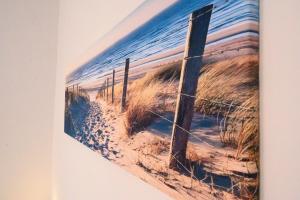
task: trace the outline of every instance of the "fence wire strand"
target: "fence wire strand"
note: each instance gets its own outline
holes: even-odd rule
[[[208,103],[207,107],[204,102],[200,110],[200,113],[203,113],[203,120],[210,113],[206,111],[206,107],[210,108],[210,107],[214,105],[218,105],[218,109],[216,118],[218,130],[221,137],[227,130],[228,122],[231,118],[230,114],[232,109],[239,109],[254,112],[258,111],[254,108],[241,106],[237,102],[231,101],[231,103],[219,101],[196,96],[198,95],[193,95],[187,94],[180,92],[162,92],[161,94],[177,95],[177,97],[182,96],[201,100]],[[227,159],[222,169],[217,169],[222,171],[226,175],[230,178],[232,183],[230,187],[223,187],[222,185],[218,185],[214,183],[214,178],[212,177],[214,164],[211,162],[210,164],[211,172],[210,178],[211,180],[209,184],[205,182],[209,177],[206,172],[204,178],[200,179],[194,175],[193,169],[188,169],[188,167],[177,159],[174,155],[170,154],[183,169],[191,175],[191,178],[197,180],[199,183],[210,186],[211,191],[217,188],[224,190],[228,192],[234,193],[234,188],[238,186],[241,183],[238,181],[234,184],[231,176],[233,175],[232,170],[229,169],[229,165],[230,157],[233,155],[229,153],[228,148],[222,148],[222,152]],[[217,146],[212,145],[201,138],[196,134],[178,125],[175,121],[175,118],[173,121],[165,117],[161,114],[154,111],[148,108],[147,111],[169,123],[174,127],[178,128],[193,138],[202,143],[205,144],[213,149]],[[232,51],[238,51],[249,48],[249,46],[243,46],[245,47],[231,48],[221,50],[217,50],[197,56],[191,56],[183,57],[182,61],[185,60],[207,57],[212,56],[225,56],[226,53]],[[139,67],[149,62],[156,61],[154,60],[145,60],[145,58],[138,58],[130,60],[130,64],[133,64],[130,69],[134,68]],[[124,77],[124,70],[119,68],[123,63],[124,65],[126,61],[118,63],[120,66],[114,68],[111,70],[115,70],[116,78],[116,82],[114,83],[122,82],[122,77]],[[102,96],[105,100],[109,94],[107,88],[113,85],[106,85],[106,80],[98,89],[98,95]],[[191,21],[195,20],[219,7],[214,6],[208,10],[201,14],[189,19],[187,24],[179,29],[185,29],[190,26]],[[104,74],[102,74],[97,78],[100,80],[112,76],[112,73],[108,72]],[[78,84],[74,84],[66,87],[66,88],[75,91],[77,86],[78,90]],[[77,134],[78,128],[71,117],[71,120],[75,128]],[[236,116],[233,116],[233,123],[239,122]],[[207,198],[210,199],[211,197],[204,193],[200,193]],[[225,116],[219,114],[226,109]],[[246,167],[249,172],[248,162],[246,162]],[[114,99],[122,99],[122,97],[114,97]],[[84,92],[85,92],[84,88],[80,88]],[[243,123],[245,119],[240,119]],[[223,1],[228,2],[228,0],[220,0]],[[139,60],[141,63],[139,64]]]

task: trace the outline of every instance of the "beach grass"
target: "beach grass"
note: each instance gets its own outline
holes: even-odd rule
[[[245,55],[206,65],[201,70],[197,90],[195,102],[195,112],[205,113],[207,115],[217,115],[224,118],[226,117],[229,125],[225,127],[223,132],[220,136],[223,143],[230,146],[237,148],[237,157],[247,153],[251,154],[253,159],[257,159],[258,145],[258,63],[258,56],[254,55]],[[152,113],[162,114],[167,111],[174,112],[181,69],[181,62],[167,65],[147,74],[142,78],[131,81],[128,87],[126,109],[124,116],[126,131],[127,135],[130,136],[148,126],[158,116]],[[114,104],[119,106],[122,92],[122,83],[115,85],[115,94],[116,98]],[[250,108],[245,110],[239,108]]]

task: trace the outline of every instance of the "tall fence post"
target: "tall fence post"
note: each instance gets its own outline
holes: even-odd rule
[[[123,112],[126,104],[126,95],[127,91],[128,77],[129,66],[130,60],[131,59],[127,58],[126,61],[124,73],[123,89],[121,103],[121,112]]]
[[[194,107],[195,97],[198,81],[200,70],[202,66],[202,57],[204,50],[208,29],[209,24],[211,16],[213,5],[209,5],[193,12],[190,17],[189,22],[189,26],[187,34],[185,50],[184,55],[184,59],[182,65],[180,80],[179,85],[179,93],[177,98],[176,109],[173,126],[170,152],[169,159],[169,167],[173,169],[179,169],[182,164],[186,162],[186,151],[190,128],[192,120]]]
[[[104,94],[105,96],[104,91],[105,80],[104,83],[102,85],[102,98],[104,98]]]
[[[109,87],[109,78],[107,78],[106,85],[106,101],[108,101],[109,95],[109,91],[108,93]]]
[[[106,97],[105,96],[105,87],[106,79],[102,85],[102,98]]]
[[[114,103],[114,92],[115,78],[115,70],[113,70],[112,79],[112,103]]]
[[[106,77],[104,84],[104,100],[106,100],[107,88],[107,79]]]
[[[68,87],[66,87],[65,94],[65,108],[66,110],[69,104],[69,94]]]

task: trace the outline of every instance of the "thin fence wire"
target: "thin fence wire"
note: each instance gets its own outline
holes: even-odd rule
[[[172,121],[161,115],[156,112],[152,111],[153,110],[148,110],[148,112],[149,112],[164,120],[168,122],[174,126],[175,126],[187,133],[194,138],[202,143],[204,143],[210,147],[213,148],[215,148],[216,147],[212,145],[202,139],[201,138],[190,131],[189,131],[178,125],[173,121]],[[225,149],[225,155],[227,158],[227,163],[226,167],[222,170],[224,174],[228,174],[230,177],[230,170],[228,169],[228,165],[229,157],[230,153],[229,153],[227,148],[223,148],[224,151]],[[213,186],[221,188],[226,190],[227,191],[232,191],[234,186],[235,188],[236,186],[236,184],[231,187],[232,188],[228,188],[218,185],[214,185],[213,183]],[[220,121],[220,127],[219,129],[222,133],[222,130],[225,130],[221,127],[225,126],[224,127],[226,126],[226,120]],[[183,163],[179,163],[184,167],[185,166]],[[228,116],[228,112],[230,111],[230,109],[229,107],[227,114]],[[178,159],[175,158],[177,162],[179,162]],[[189,171],[190,170],[186,170],[188,171],[191,173],[193,173]],[[225,119],[228,117],[226,115]],[[223,122],[223,126],[221,125]],[[201,182],[203,183],[202,180]],[[248,169],[248,166],[247,167]],[[248,170],[249,172],[249,169]]]
[[[214,146],[208,143],[200,138],[196,135],[187,130],[182,127],[178,125],[172,121],[153,111],[151,110],[146,110],[149,112],[161,118],[162,119],[163,119],[168,122],[169,122],[173,125],[174,125],[183,131],[187,133],[194,138],[208,145],[209,146],[214,148]]]
[[[223,55],[227,53],[228,52],[236,51],[238,52],[243,49],[248,49],[253,47],[250,46],[242,46],[244,47],[230,48],[222,50],[216,50],[212,52],[208,53],[204,53],[203,55],[190,57],[185,57],[183,58],[184,60],[196,58],[200,58],[212,56]],[[130,69],[133,70],[131,69],[137,68],[147,63],[148,62],[152,62],[156,60],[146,61],[146,63],[142,63],[135,65],[133,64],[139,61],[142,61],[146,58],[138,58],[140,59],[131,60],[130,62],[131,66]],[[123,72],[124,70],[119,67],[116,67],[111,70],[116,70],[116,79],[122,78],[124,76]],[[112,75],[112,72],[107,72],[97,78],[99,80],[100,80]],[[179,61],[183,59],[177,59],[179,60],[171,61],[174,63]],[[125,61],[124,63],[121,64],[125,64]],[[174,55],[169,56],[170,57]],[[166,58],[168,58],[167,56]],[[122,74],[119,74],[120,73]]]
[[[221,105],[228,107],[232,107],[239,108],[244,110],[253,111],[251,112],[256,112],[256,109],[252,107],[245,107],[238,104],[233,103],[233,102],[232,100],[230,104],[228,103],[223,102],[214,100],[201,97],[198,97],[194,95],[184,94],[186,93],[171,92],[173,93],[169,92],[162,92],[161,94],[177,95],[180,94],[180,95],[192,98],[197,98],[201,100],[206,101],[210,103],[213,103]]]
[[[239,109],[254,112],[258,111],[254,108],[250,107],[245,107],[231,101],[231,103],[218,101],[205,98],[198,98],[206,102],[210,105],[217,105],[219,106],[216,118],[220,135],[226,131],[226,128],[232,109]],[[182,163],[173,155],[172,156],[181,167],[185,170],[195,179],[201,183],[210,186],[211,190],[215,188],[220,188],[228,192],[233,192],[235,187],[240,183],[232,184],[230,188],[224,187],[220,185],[214,184],[213,179],[211,174],[212,181],[208,184],[203,181],[207,178],[207,173],[203,179],[199,179],[199,178],[195,176],[193,171],[188,169],[186,165]],[[164,120],[188,134],[192,137],[198,141],[207,145],[212,148],[216,147],[207,142],[194,133],[178,125],[173,121],[163,116],[163,115],[152,110],[148,110],[146,111]],[[243,49],[249,49],[249,45],[244,47],[242,47],[220,50],[218,50],[198,56],[188,57],[183,57],[184,60],[207,57],[208,56],[224,55],[228,52],[233,51],[239,51]],[[230,154],[227,148],[223,148],[225,155],[227,158],[227,163],[223,169],[223,173],[228,175],[230,178],[230,171],[232,171],[228,169],[228,163],[230,158]],[[133,69],[150,61],[144,61],[145,63],[136,64],[137,62],[145,60],[142,58],[137,58],[129,62],[134,65],[129,69]],[[198,96],[181,93],[176,92],[170,93],[163,92],[163,94],[177,95],[181,95],[192,98],[196,98]],[[117,68],[113,68],[116,70],[116,79],[120,79],[124,76],[123,74],[117,75],[125,70]],[[207,13],[212,11],[215,7],[195,17],[190,20],[194,20]],[[205,104],[204,103],[200,111],[204,114],[204,118],[208,114],[205,109]],[[102,79],[113,74],[109,72],[97,78]],[[221,117],[219,122],[220,114],[222,109],[226,109],[225,115]],[[106,94],[106,86],[103,84],[99,90],[104,89]],[[187,25],[182,27],[182,29],[189,27],[189,22]],[[122,97],[113,97],[116,99],[122,99]],[[235,116],[233,121],[236,122],[238,121]],[[210,199],[210,196],[205,196],[209,199]],[[67,88],[73,87],[72,85]],[[125,63],[119,63],[124,65]],[[240,120],[244,121],[245,119]],[[224,1],[227,2],[227,0]],[[111,87],[111,85],[108,86]],[[213,165],[213,163],[210,164]]]
[[[185,29],[186,30],[190,23],[189,22],[199,18],[200,17],[208,13],[209,12],[215,12],[213,11],[220,7],[219,6],[222,2],[222,4],[227,3],[230,1],[228,0],[214,0],[211,2],[214,6],[212,8],[198,15],[192,19],[188,19],[186,24],[179,29],[181,30]],[[210,56],[215,55],[222,54],[227,51],[231,51],[235,50],[239,51],[241,49],[245,48],[249,48],[247,45],[246,47],[242,47],[233,49],[229,49],[219,50],[215,52],[209,53],[204,54],[200,56],[186,57],[183,59],[201,58],[206,56]],[[156,61],[154,60],[145,61],[145,63],[140,63],[141,64],[134,65],[136,62],[144,60],[146,58],[138,58],[130,60],[131,68],[132,69],[148,62]],[[123,60],[122,62],[118,62],[117,66],[112,68],[111,70],[116,70],[116,76],[121,77],[123,76],[123,74],[117,75],[117,74],[122,72],[123,70],[119,68],[126,63]],[[107,76],[110,76],[111,74],[112,73],[109,72],[105,73],[101,76],[97,77],[97,79],[101,79]],[[185,19],[186,19],[186,17],[182,18]],[[169,57],[164,57],[167,58]]]
[[[232,107],[239,108],[237,109],[242,109],[252,111],[256,111],[255,109],[251,108],[244,107],[237,104],[234,104],[232,101],[230,104],[222,102],[214,101],[216,100],[211,100],[204,98],[199,98],[202,100],[207,101],[207,102],[216,104],[221,105],[219,109],[218,111],[217,118],[217,122],[219,121],[219,117],[220,111],[222,108],[221,106],[229,107],[228,108],[228,110],[226,116],[220,121],[219,130],[222,134],[224,132],[226,128],[226,124],[228,116]],[[188,131],[177,125],[176,126],[193,137],[199,140],[199,141],[204,142],[202,139],[196,136],[189,131]],[[197,56],[200,58],[204,57],[203,56],[212,55],[222,54],[226,51],[218,51],[207,54],[204,54],[201,56]],[[173,124],[173,122],[162,116],[150,110],[149,112],[158,116],[163,119]],[[181,95],[188,96],[186,97],[196,98],[196,96],[181,93]],[[239,51],[241,48],[234,48],[236,49],[230,49],[232,50],[230,51],[235,50]],[[203,105],[204,112],[204,116],[205,118],[206,113]],[[214,147],[213,146],[206,142],[205,143],[207,144],[212,147]],[[178,91],[177,93],[172,93],[176,95],[178,95]],[[121,97],[115,97],[116,99],[120,98],[121,100]],[[237,121],[236,118],[235,121]],[[241,120],[244,121],[244,120],[245,119]],[[136,61],[138,60],[133,60]]]

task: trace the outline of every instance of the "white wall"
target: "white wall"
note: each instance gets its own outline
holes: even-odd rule
[[[166,197],[155,189],[133,177],[118,167],[113,165],[63,133],[63,67],[74,60],[89,47],[98,37],[102,33],[107,31],[113,23],[103,24],[102,17],[98,16],[113,16],[116,23],[119,19],[107,9],[107,2],[102,0],[60,0],[59,37],[59,61],[56,78],[54,132],[52,128],[53,103],[56,57],[56,27],[58,4],[56,0],[0,0],[0,122],[1,127],[0,136],[0,200],[44,200],[51,199],[51,186],[54,200],[117,199],[166,199]],[[299,50],[300,20],[299,4],[298,0],[261,0],[261,105],[262,117],[261,124],[262,174],[261,187],[262,199],[271,200],[284,199],[295,200],[300,199],[299,185],[300,179],[299,171],[300,167],[299,129],[300,75]],[[51,145],[53,131],[53,180],[51,185]],[[121,7],[125,8],[126,4],[131,5],[139,0],[132,0],[127,2],[122,1]],[[124,16],[131,10],[129,8],[117,10]],[[109,3],[117,3],[117,0],[110,0]]]
[[[299,21],[300,17],[300,2],[296,0],[261,0],[261,53],[260,62],[261,103],[261,164],[262,170],[261,183],[262,199],[271,200],[282,200],[280,199],[295,200],[300,199],[300,177],[299,173],[300,167],[300,131],[299,127],[300,113],[300,49],[300,25]]]
[[[296,0],[261,0],[261,109],[262,113],[261,128],[261,144],[262,170],[261,195],[262,199],[270,199],[274,200],[289,199],[293,200],[300,199],[300,194],[297,190],[300,181],[298,172],[300,168],[300,162],[298,154],[300,153],[299,142],[300,132],[297,126],[300,112],[298,103],[300,99],[299,95],[300,89],[299,79],[300,73],[299,54],[299,24],[298,19],[300,19],[299,4]],[[93,198],[100,196],[110,199],[130,199],[126,194],[126,190],[131,199],[138,199],[142,197],[152,198],[155,194],[162,195],[158,192],[146,187],[115,166],[111,165],[94,153],[65,135],[62,130],[63,122],[62,110],[63,106],[63,78],[60,72],[62,67],[80,54],[91,44],[99,38],[97,32],[109,30],[107,19],[117,14],[112,14],[106,8],[107,4],[102,1],[94,1],[94,0],[70,2],[70,0],[61,0],[60,32],[59,47],[60,65],[58,69],[57,101],[56,128],[54,161],[56,169],[54,169],[57,199],[85,199],[87,196]],[[124,4],[133,4],[131,0]],[[78,24],[74,19],[80,19]],[[153,199],[164,199],[164,197]],[[83,25],[84,30],[80,30]],[[113,3],[118,1],[109,1]]]
[[[51,158],[52,132],[55,82],[56,58],[56,43],[58,12],[58,1],[54,0],[0,0],[0,113],[0,200],[44,200],[51,199]]]
[[[297,126],[300,112],[298,102],[300,102],[300,77],[299,48],[299,24],[298,19],[300,19],[299,4],[296,0],[288,0],[284,1],[276,0],[261,0],[261,7],[261,109],[262,113],[261,128],[261,154],[262,160],[261,199],[272,200],[288,199],[293,200],[300,199],[300,194],[298,190],[300,181],[298,172],[300,168],[299,130]],[[161,193],[141,182],[114,165],[112,165],[82,145],[63,134],[63,83],[62,68],[76,58],[98,39],[97,32],[108,31],[107,19],[117,14],[111,14],[105,2],[92,0],[80,1],[61,0],[59,36],[59,60],[57,86],[55,135],[54,140],[54,191],[57,200],[83,200],[88,198],[125,199],[166,199]],[[132,0],[124,3],[132,6]],[[110,4],[118,1],[110,0]],[[80,30],[83,25],[84,30]]]

